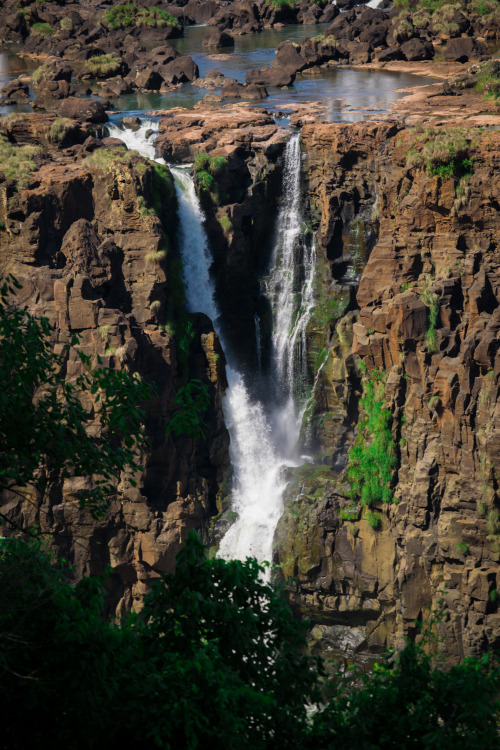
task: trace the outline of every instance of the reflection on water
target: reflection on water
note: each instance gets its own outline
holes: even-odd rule
[[[403,87],[428,84],[428,79],[407,74],[338,67],[325,70],[318,75],[298,75],[294,85],[288,89],[269,88],[269,97],[255,106],[285,110],[290,103],[318,101],[326,105],[326,118],[336,122],[351,122],[362,119],[365,115],[385,112],[400,95],[395,90]],[[259,68],[272,63],[277,45],[287,39],[296,42],[321,33],[326,25],[305,26],[296,25],[277,30],[269,29],[257,34],[235,37],[235,46],[226,50],[203,51],[202,40],[211,29],[203,26],[187,27],[183,38],[167,41],[182,54],[190,54],[199,66],[201,76],[214,69],[229,77],[244,81],[246,70]],[[152,109],[167,109],[180,106],[191,108],[207,94],[206,90],[187,84],[167,94],[135,94],[111,100],[113,108],[122,113],[140,114]],[[37,66],[34,62],[3,52],[0,56],[0,88],[9,80],[23,73],[30,73]],[[0,114],[16,111],[29,110],[29,105],[10,107],[0,107]]]
[[[18,77],[23,74],[31,75],[33,71],[39,64],[26,58],[21,58],[17,55],[9,52],[0,52],[0,89],[11,80]],[[8,106],[0,106],[0,115],[5,115],[13,111],[31,111],[31,105],[25,103],[24,105]]]
[[[276,47],[285,40],[296,42],[321,34],[329,24],[319,25],[291,25],[281,29],[267,29],[257,34],[234,36],[235,43],[234,47],[203,51],[202,42],[205,36],[212,31],[214,27],[204,27],[198,26],[185,29],[185,34],[184,38],[170,40],[169,44],[183,54],[190,54],[198,65],[202,77],[212,69],[216,69],[226,75],[244,83],[246,71],[250,69],[259,69],[266,65],[271,65]]]

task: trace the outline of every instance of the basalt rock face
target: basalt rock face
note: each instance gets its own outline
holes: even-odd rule
[[[488,648],[498,648],[500,641],[500,615],[498,611],[500,430],[498,388],[500,370],[499,333],[500,274],[498,221],[500,138],[495,131],[469,133],[469,168],[463,180],[423,166],[411,166],[416,133],[389,122],[368,124],[305,126],[303,136],[311,201],[319,213],[318,245],[327,300],[342,300],[347,313],[335,324],[327,320],[328,352],[317,381],[312,426],[325,465],[301,468],[291,483],[286,508],[276,533],[276,561],[282,564],[283,578],[295,577],[290,587],[291,604],[313,621],[312,640],[318,648],[350,661],[367,662],[388,646],[400,646],[404,635],[415,636],[414,621],[429,618],[429,609],[443,608],[443,619],[435,626],[444,639],[441,647],[448,664]],[[370,380],[378,382],[384,407],[388,408],[396,461],[391,489],[395,502],[371,507],[380,517],[380,529],[374,530],[364,507],[350,497],[346,472],[349,451],[364,415],[359,394]],[[334,403],[337,418],[334,426],[321,427]],[[365,265],[360,278],[356,279],[357,262],[354,249]],[[350,282],[351,295],[347,300],[344,287]]]
[[[47,497],[34,506],[14,495],[2,499],[2,511],[23,527],[34,522],[52,535],[56,549],[74,564],[76,577],[103,572],[109,563],[113,569],[109,580],[109,613],[121,613],[138,606],[150,580],[173,567],[175,556],[190,529],[203,532],[215,510],[216,496],[228,463],[228,441],[220,403],[225,388],[224,357],[210,321],[203,315],[192,316],[193,338],[189,352],[184,358],[174,335],[162,326],[173,290],[179,283],[175,254],[177,230],[177,208],[171,175],[165,171],[160,182],[152,163],[121,148],[105,149],[102,141],[88,135],[88,125],[72,124],[79,134],[86,127],[85,142],[58,151],[50,140],[52,116],[32,115],[2,123],[3,132],[21,149],[15,134],[22,134],[24,147],[39,144],[43,150],[33,157],[37,165],[20,186],[0,176],[0,238],[2,273],[13,273],[23,285],[17,301],[35,315],[45,315],[54,326],[54,344],[59,351],[78,333],[81,350],[95,361],[99,354],[105,366],[127,369],[156,384],[158,396],[144,406],[147,413],[145,429],[150,446],[143,460],[145,470],[135,490],[124,479],[119,488],[119,496],[103,519],[95,520],[70,497],[84,480],[55,481]],[[175,407],[174,400],[179,386],[194,377],[206,384],[210,395],[206,440],[194,440],[184,434],[176,438],[165,429]],[[79,371],[68,368],[68,378],[75,378]]]

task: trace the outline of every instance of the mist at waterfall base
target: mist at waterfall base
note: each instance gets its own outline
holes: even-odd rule
[[[305,361],[305,331],[313,303],[314,248],[301,241],[300,198],[300,176],[301,154],[298,134],[293,134],[286,147],[283,179],[282,206],[279,212],[271,270],[265,284],[265,291],[273,307],[272,364],[266,383],[273,397],[265,402],[251,395],[245,381],[220,329],[220,316],[214,294],[214,285],[210,275],[212,260],[204,224],[204,217],[189,170],[179,166],[169,166],[174,177],[179,207],[179,246],[182,259],[188,312],[203,312],[211,318],[226,355],[228,387],[223,403],[224,416],[230,436],[230,457],[233,470],[233,484],[231,494],[231,509],[236,512],[237,518],[219,543],[219,557],[245,560],[249,556],[256,557],[260,562],[271,561],[274,530],[283,511],[283,496],[286,485],[285,469],[305,462],[296,452],[305,403],[300,385],[304,375]],[[148,120],[135,132],[111,126],[112,135],[121,138],[128,147],[151,159],[155,159],[154,144],[156,124]],[[301,292],[299,310],[295,306],[296,292]],[[297,253],[302,256],[297,263]]]

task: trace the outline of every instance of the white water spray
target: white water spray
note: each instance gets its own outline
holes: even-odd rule
[[[251,398],[242,375],[231,360],[230,352],[221,335],[221,342],[228,358],[227,376],[229,385],[223,404],[226,424],[230,434],[230,456],[234,473],[231,507],[239,516],[220,542],[219,556],[229,559],[243,559],[252,555],[260,561],[271,561],[274,530],[283,511],[284,467],[301,464],[295,453],[301,423],[291,389],[287,384],[288,400],[267,414],[262,403]],[[301,300],[294,268],[293,250],[301,232],[299,210],[300,150],[298,135],[292,137],[286,151],[283,189],[284,203],[279,215],[274,267],[270,274],[269,287],[273,292],[280,314],[275,317],[273,342],[278,373],[293,379],[293,360],[299,339],[305,359],[305,332],[313,301],[312,275],[315,261],[314,245],[309,251],[303,249],[302,263],[306,279]],[[219,313],[214,296],[214,288],[210,273],[211,260],[203,215],[190,173],[181,167],[170,167],[174,176],[179,206],[180,230],[180,250],[183,262],[188,311],[206,313],[213,321],[215,330],[219,333]],[[122,131],[112,125],[110,131],[144,156],[154,158],[154,135],[146,136],[146,131],[155,125],[147,122],[136,131]]]

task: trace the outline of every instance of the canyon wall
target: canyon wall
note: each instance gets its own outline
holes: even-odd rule
[[[33,159],[28,173],[0,182],[0,232],[1,274],[13,273],[23,286],[16,300],[33,314],[46,316],[54,327],[53,340],[56,351],[62,351],[76,332],[80,338],[80,349],[95,365],[99,356],[103,365],[136,373],[157,386],[157,397],[146,403],[145,434],[150,446],[142,459],[145,469],[135,490],[124,479],[107,515],[96,521],[74,498],[86,483],[81,477],[62,482],[55,478],[44,497],[11,494],[3,499],[2,511],[22,528],[35,523],[51,540],[55,547],[74,567],[75,576],[102,573],[109,564],[112,570],[107,582],[109,612],[121,614],[139,606],[149,580],[172,568],[176,554],[190,529],[204,533],[216,509],[216,498],[228,468],[228,438],[220,405],[225,387],[224,356],[210,320],[201,314],[185,319],[189,347],[181,345],[183,331],[173,331],[169,319],[181,314],[171,306],[182,303],[182,285],[176,248],[178,227],[175,190],[170,173],[109,140],[105,143],[92,135],[90,126],[72,124],[65,149],[57,149],[51,137],[52,117],[33,115],[3,118],[2,134],[14,152]],[[203,381],[210,394],[205,441],[166,431],[178,388],[192,378]],[[81,369],[67,366],[67,380],[73,383]]]
[[[500,284],[498,215],[500,139],[496,131],[405,128],[399,119],[378,122],[305,125],[302,131],[304,198],[310,212],[303,229],[316,235],[317,250],[316,304],[308,325],[311,392],[303,433],[305,449],[316,461],[290,472],[285,511],[275,534],[277,578],[286,583],[293,608],[311,621],[311,646],[327,655],[363,664],[416,632],[415,620],[428,620],[431,610],[442,610],[435,628],[444,639],[442,648],[449,663],[499,644],[497,576],[500,550],[499,483],[498,344]],[[210,537],[209,529],[228,491],[228,440],[220,404],[225,389],[224,357],[210,321],[203,315],[189,316],[192,342],[186,355],[169,323],[179,288],[177,205],[171,175],[83,124],[73,123],[61,148],[51,138],[52,115],[3,118],[0,131],[14,148],[38,147],[33,166],[22,181],[6,177],[0,184],[0,242],[3,273],[11,272],[23,283],[18,302],[54,323],[54,342],[60,350],[78,332],[83,352],[111,367],[128,369],[157,384],[158,398],[147,407],[146,432],[150,446],[136,491],[123,483],[106,517],[96,521],[71,498],[83,481],[57,482],[34,506],[11,494],[1,507],[19,525],[35,523],[52,535],[56,549],[75,565],[75,576],[101,572],[110,564],[109,611],[120,614],[139,605],[149,580],[168,570],[191,527]],[[285,132],[264,112],[252,124],[242,110],[231,115],[188,113],[162,122],[157,152],[182,163],[203,152],[226,161],[214,193],[198,185],[214,254],[218,290],[228,337],[247,367],[254,367],[253,315],[261,310],[257,275],[268,260],[279,190]],[[368,409],[378,409],[389,431],[381,448],[394,456],[390,481],[369,509],[352,496],[352,476],[347,474],[350,449],[376,444],[378,427],[370,428]],[[194,377],[205,383],[211,396],[206,441],[165,433],[178,387]],[[446,137],[460,146],[456,162],[448,171],[418,156]]]
[[[324,311],[311,322],[312,368],[316,357],[316,380],[310,412],[310,437],[325,465],[304,467],[291,480],[285,512],[276,530],[276,559],[295,608],[312,621],[311,638],[314,647],[349,661],[368,662],[387,647],[400,645],[404,635],[416,635],[415,621],[434,618],[448,663],[499,645],[500,627],[497,587],[500,533],[498,506],[500,429],[498,401],[500,298],[498,209],[500,141],[497,131],[450,129],[405,129],[397,122],[305,126],[301,136],[307,159],[306,179],[318,233],[321,269],[318,304]],[[373,502],[370,513],[351,493],[347,475],[348,453],[359,431],[365,444],[373,443],[378,436],[366,426],[370,382],[391,429],[389,448],[395,455],[389,503]],[[425,143],[465,139],[468,162],[455,162],[456,175],[412,155],[433,151]]]

